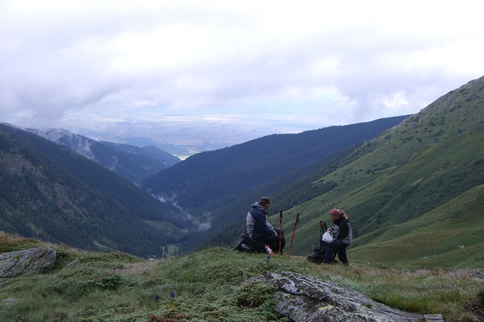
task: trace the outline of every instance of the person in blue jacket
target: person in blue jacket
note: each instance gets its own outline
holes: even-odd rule
[[[252,204],[246,218],[247,230],[249,237],[270,247],[273,252],[277,253],[279,249],[279,245],[280,235],[282,235],[282,241],[281,245],[283,250],[285,243],[284,232],[274,228],[267,220],[268,210],[272,204],[271,200],[267,197],[261,197],[259,201]]]

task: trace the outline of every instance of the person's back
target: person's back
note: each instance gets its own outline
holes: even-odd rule
[[[279,242],[281,242],[281,247],[284,248],[285,244],[285,240],[283,236],[283,232],[273,228],[273,227],[267,220],[268,210],[272,204],[269,198],[263,196],[259,201],[252,204],[249,212],[246,218],[246,224],[249,237],[270,247],[274,251],[279,250]]]
[[[274,235],[273,227],[267,222],[267,212],[264,208],[259,202],[256,202],[251,205],[251,208],[247,216],[246,221],[247,229],[250,237],[256,239],[262,236],[269,235]]]

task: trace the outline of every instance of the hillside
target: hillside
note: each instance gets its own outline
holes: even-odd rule
[[[364,294],[377,301],[399,309],[426,314],[441,314],[446,321],[468,320],[475,321],[478,316],[471,309],[476,307],[474,303],[484,304],[484,280],[471,278],[471,270],[444,270],[426,269],[412,270],[360,263],[353,263],[350,267],[313,265],[304,258],[273,256],[269,260],[265,254],[251,254],[235,252],[227,249],[215,248],[173,259],[150,261],[122,253],[100,253],[80,251],[66,246],[42,243],[36,240],[22,238],[0,233],[0,251],[13,251],[37,246],[50,247],[56,250],[57,259],[53,270],[49,273],[5,280],[0,285],[0,315],[4,321],[165,321],[169,320],[268,321],[286,321],[275,310],[274,288],[254,278],[268,272],[279,273],[285,271],[294,272],[353,289]],[[76,259],[79,263],[69,268],[61,269]]]
[[[236,240],[245,226],[246,216],[251,204],[257,200],[258,196],[269,195],[274,203],[274,207],[270,211],[274,213],[281,209],[289,209],[296,205],[301,204],[332,189],[333,184],[327,184],[318,186],[314,189],[310,188],[312,182],[334,171],[345,159],[349,155],[354,151],[355,147],[331,154],[328,156],[315,161],[303,167],[290,172],[268,183],[252,189],[240,195],[237,199],[218,208],[214,207],[213,211],[214,217],[212,229],[206,232],[211,235],[193,234],[189,236],[189,243],[193,245],[199,245],[198,249],[217,246],[225,246],[230,247],[234,246]],[[295,218],[290,218],[283,214],[284,221],[290,223]],[[200,245],[196,242],[200,240],[204,243]]]
[[[335,126],[297,134],[271,135],[234,146],[214,151],[199,153],[143,181],[142,187],[154,195],[162,196],[166,199],[175,201],[182,207],[199,216],[210,213],[213,207],[220,207],[227,203],[231,202],[242,194],[253,188],[258,187],[301,167],[372,138],[383,131],[400,123],[406,117],[395,117],[363,123],[344,126]]]
[[[102,165],[106,168],[134,183],[138,183],[143,179],[154,174],[179,162],[180,160],[174,156],[153,146],[148,146],[142,148],[125,144],[119,144],[107,142],[98,142],[89,138],[61,129],[25,129],[28,131],[43,137],[49,140],[67,147],[71,150],[89,159]]]
[[[181,235],[181,230],[188,227],[176,209],[157,201],[126,180],[97,164],[59,145],[31,133],[5,125],[0,125],[0,230],[45,240],[65,243],[80,248],[102,250],[118,250],[145,256],[153,254],[162,255],[161,246],[176,242]]]
[[[332,189],[288,210],[287,214],[291,219],[298,211],[303,215],[298,229],[294,251],[298,254],[307,254],[317,241],[319,220],[329,220],[329,212],[334,206],[343,209],[349,214],[356,239],[350,251],[350,257],[362,259],[367,258],[384,262],[413,261],[421,265],[459,265],[449,258],[461,255],[460,264],[476,266],[484,264],[484,248],[482,244],[484,227],[482,220],[483,206],[482,186],[484,182],[484,156],[482,150],[482,143],[484,139],[484,77],[469,83],[443,96],[398,126],[386,131],[357,149],[342,162],[338,169],[312,182],[307,188],[309,192],[330,184]],[[295,194],[285,198],[296,198]],[[278,221],[274,215],[272,222]]]

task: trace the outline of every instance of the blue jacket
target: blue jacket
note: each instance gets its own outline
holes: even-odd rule
[[[272,225],[267,221],[267,217],[268,213],[258,202],[251,205],[251,209],[247,215],[246,221],[247,225],[247,229],[250,238],[256,239],[263,236],[268,235],[275,235],[274,229]]]

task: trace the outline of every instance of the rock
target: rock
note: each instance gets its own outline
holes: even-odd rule
[[[484,279],[484,269],[478,269],[474,271],[473,271],[471,275],[473,277],[480,278]]]
[[[263,278],[265,282],[276,287],[275,298],[277,302],[276,311],[293,321],[390,321],[413,321],[424,320],[423,315],[405,312],[390,307],[372,300],[366,296],[355,291],[333,283],[324,281],[290,272],[283,272],[279,274],[270,272],[265,272]]]
[[[426,314],[428,315],[424,315],[425,321],[426,322],[444,322],[444,320],[441,314]]]
[[[79,259],[78,258],[73,261],[64,266],[62,269],[63,270],[67,269],[78,264],[79,263]]]
[[[16,299],[14,298],[5,298],[7,299],[3,299],[2,302],[3,303],[11,303],[16,301]]]
[[[53,267],[56,257],[56,251],[50,248],[39,247],[20,251],[10,252],[0,254],[0,278],[9,278],[39,273],[47,270]]]

